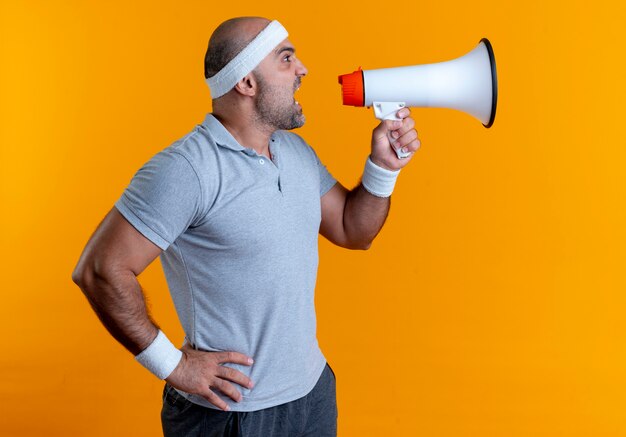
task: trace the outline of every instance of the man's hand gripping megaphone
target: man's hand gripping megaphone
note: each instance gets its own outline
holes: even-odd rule
[[[372,137],[372,147],[371,158],[372,162],[379,166],[392,171],[398,170],[406,166],[412,157],[414,152],[420,147],[420,142],[415,126],[415,121],[410,115],[410,111],[407,106],[395,112],[393,119],[385,119],[373,130]]]

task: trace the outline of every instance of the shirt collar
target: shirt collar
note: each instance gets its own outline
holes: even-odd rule
[[[205,118],[202,124],[208,131],[217,145],[235,151],[243,151],[248,154],[256,154],[254,150],[246,148],[239,144],[237,141],[232,135],[212,113],[208,113]],[[270,136],[270,142],[274,141],[274,146],[271,150],[272,153],[276,155],[279,141],[279,136],[275,133]]]
[[[208,113],[205,118],[202,124],[210,133],[217,145],[226,148],[237,151],[245,151],[246,149],[238,143],[236,139],[232,135],[219,121],[218,119],[214,117],[212,113]]]

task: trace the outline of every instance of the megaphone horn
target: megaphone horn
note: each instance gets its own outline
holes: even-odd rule
[[[405,106],[416,107],[439,107],[455,109],[468,113],[478,119],[488,128],[492,126],[495,118],[497,102],[497,79],[495,58],[492,46],[488,39],[483,38],[475,49],[463,56],[446,62],[411,66],[369,70],[358,70],[352,73],[339,76],[339,82],[342,86],[343,105],[373,107],[377,119],[397,119],[396,114],[399,109]]]

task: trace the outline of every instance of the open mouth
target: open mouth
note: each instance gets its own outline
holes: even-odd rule
[[[294,103],[297,105],[299,105],[299,103],[295,98],[295,93],[300,89],[301,85],[301,81],[299,80],[298,79],[294,85]]]
[[[297,105],[299,105],[299,102],[295,99],[295,95],[294,98],[294,103]],[[297,90],[297,88],[295,92],[294,90],[294,95],[295,93]]]

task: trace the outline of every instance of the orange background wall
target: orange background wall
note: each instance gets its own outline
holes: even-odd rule
[[[414,109],[423,148],[400,176],[388,223],[369,252],[344,251],[322,240],[317,299],[319,341],[338,378],[339,436],[626,436],[626,209],[625,152],[623,133],[625,10],[622,2],[491,1],[318,3],[275,0],[270,2],[57,2],[4,0],[0,7],[0,141],[2,302],[0,306],[0,434],[10,436],[159,436],[162,385],[108,335],[69,276],[88,238],[144,161],[190,130],[210,109],[209,93],[203,80],[202,61],[210,33],[223,19],[240,15],[261,15],[279,19],[291,32],[290,38],[310,71],[298,95],[307,116],[307,124],[300,131],[338,179],[351,188],[359,179],[376,121],[370,110],[341,106],[337,75],[350,71],[445,61],[468,53],[483,36],[491,39],[497,60],[500,97],[494,128],[487,130],[469,115],[446,109]],[[140,276],[155,317],[172,340],[183,339],[158,261]]]

